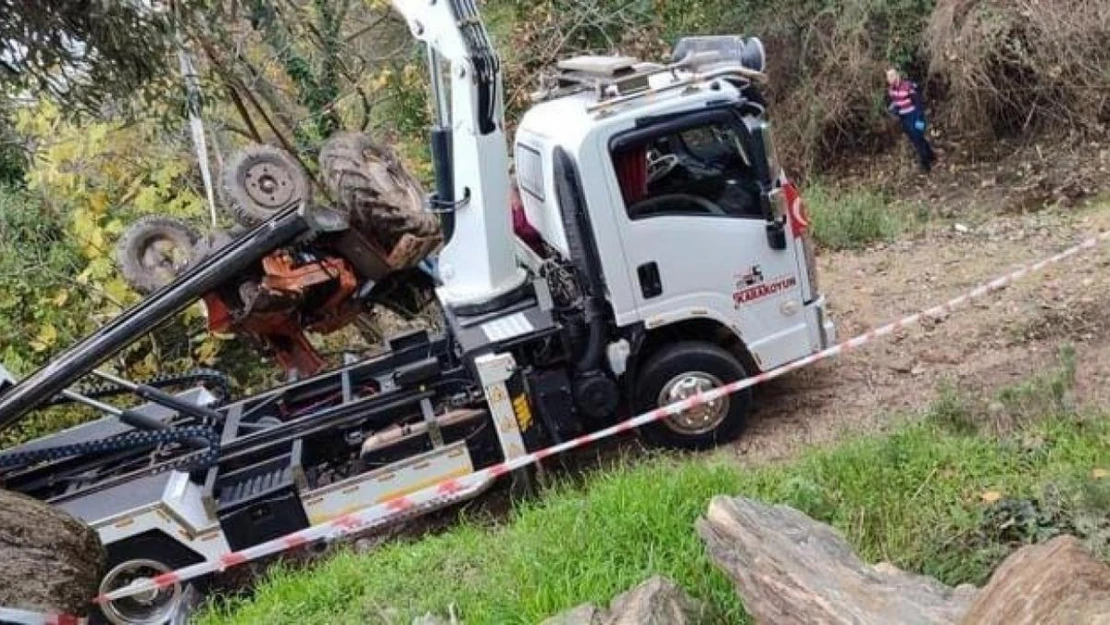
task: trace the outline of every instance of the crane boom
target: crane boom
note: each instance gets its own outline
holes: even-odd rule
[[[437,177],[451,192],[450,210],[453,214],[453,231],[439,258],[439,272],[443,285],[438,294],[444,305],[457,311],[478,309],[512,292],[525,281],[525,273],[517,264],[514,251],[509,204],[509,153],[504,131],[504,110],[500,60],[493,47],[474,0],[392,0],[392,5],[406,20],[413,36],[427,45],[433,80],[433,95],[440,124],[449,134],[448,159],[437,159]],[[449,119],[444,119],[443,94],[438,83],[438,62],[449,63],[450,103]]]

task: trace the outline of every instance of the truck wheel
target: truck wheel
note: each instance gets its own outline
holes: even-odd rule
[[[694,396],[699,390],[703,392],[748,377],[740,362],[730,353],[718,346],[707,342],[691,341],[668,345],[650,357],[641,370],[636,387],[636,406],[639,414]],[[641,428],[644,438],[649,442],[660,446],[690,450],[704,450],[736,439],[745,426],[751,402],[750,388],[722,397],[706,404],[646,425]]]
[[[350,215],[352,224],[361,232],[377,241],[388,250],[392,249],[405,233],[422,238],[432,238],[440,236],[439,224],[433,213],[423,211],[424,194],[418,182],[404,168],[391,152],[375,143],[364,133],[344,132],[332,136],[321,148],[319,158],[321,173],[327,191],[341,209]]]
[[[116,258],[122,278],[134,289],[145,296],[168,284],[197,259],[197,244],[200,239],[199,233],[183,221],[166,216],[148,215],[131,224],[121,236],[116,249]]]
[[[200,590],[192,583],[178,583],[171,587],[123,598],[111,603],[97,606],[89,617],[90,625],[183,625],[200,604]],[[103,594],[126,586],[138,579],[151,578],[197,561],[186,550],[162,535],[148,534],[109,547],[110,566],[100,582],[99,593]]]

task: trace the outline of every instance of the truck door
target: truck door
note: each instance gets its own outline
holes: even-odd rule
[[[644,125],[615,138],[610,147],[622,204],[617,216],[640,319],[650,328],[693,317],[711,317],[737,331],[764,370],[808,354],[811,348],[802,302],[796,247],[773,249],[767,234],[768,215],[760,194],[767,184],[754,165],[755,140],[735,112],[726,108],[675,117]]]

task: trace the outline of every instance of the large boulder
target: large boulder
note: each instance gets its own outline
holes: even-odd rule
[[[967,611],[975,594],[973,587],[950,588],[931,578],[907,573],[887,564],[871,566],[861,560],[839,533],[794,509],[781,505],[770,506],[743,498],[715,497],[710,504],[707,515],[696,523],[697,532],[705,542],[711,559],[733,579],[747,612],[760,624],[789,625],[955,625]]]
[[[1042,544],[1024,547],[1005,560],[996,570],[959,625],[1110,625],[1110,567],[1094,558],[1075,537],[1064,535]]]
[[[107,554],[95,530],[55,508],[21,494],[0,490],[0,561],[3,565],[3,572],[0,576],[0,606],[43,612],[57,612],[80,616],[87,614],[107,566]]]

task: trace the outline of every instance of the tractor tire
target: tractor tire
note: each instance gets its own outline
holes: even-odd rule
[[[148,295],[167,285],[197,260],[199,256],[198,243],[201,238],[198,232],[185,222],[168,216],[148,215],[130,225],[120,238],[116,250],[116,258],[122,278],[134,289],[144,295]]]
[[[264,222],[291,206],[312,202],[312,187],[308,176],[293,157],[279,148],[262,144],[252,144],[235,153],[227,163],[222,176],[222,191],[227,210],[236,222],[243,226],[252,227]]]
[[[420,239],[432,239],[441,237],[440,225],[434,214],[423,210],[424,193],[416,179],[406,170],[392,152],[375,144],[366,134],[347,132],[332,136],[321,148],[319,162],[325,187],[339,209],[347,213],[353,227],[388,250],[392,250],[406,233]]]
[[[95,530],[58,509],[40,501],[21,494],[0,490],[0,562],[4,562],[4,571],[0,578],[0,606],[42,612],[54,612],[83,617],[88,615],[92,608],[91,600],[97,593],[101,579],[107,569],[108,555]]]

